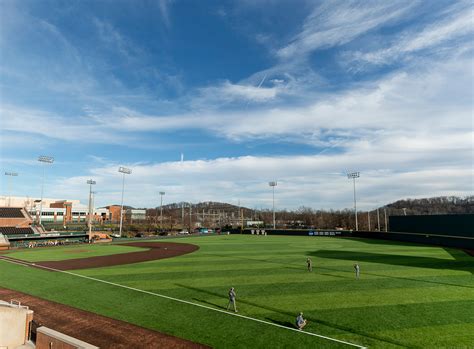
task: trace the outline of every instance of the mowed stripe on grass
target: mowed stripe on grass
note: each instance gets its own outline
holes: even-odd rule
[[[199,252],[171,259],[109,268],[81,270],[81,274],[186,300],[221,309],[226,305],[226,293],[230,286],[236,286],[240,313],[290,327],[298,311],[303,311],[310,321],[308,331],[374,347],[386,347],[392,345],[415,346],[434,346],[452,341],[453,346],[467,346],[474,341],[472,330],[474,308],[473,258],[461,251],[425,246],[391,243],[379,241],[305,237],[221,236],[222,237],[189,238],[186,242],[199,244]],[[252,326],[240,326],[231,330],[240,333],[236,345],[247,343],[254,347],[264,347],[268,344],[309,347],[315,345],[289,335],[264,336],[257,330],[259,340],[254,340]],[[192,331],[168,332],[189,339],[195,329],[205,325],[215,328],[215,321],[204,323],[189,309],[173,318],[190,318],[189,327]],[[220,347],[232,340],[227,333],[214,330],[206,335],[211,342],[195,339],[200,342]],[[149,316],[145,322],[137,313],[129,321],[140,321],[140,325],[161,330],[166,321]],[[429,332],[430,326],[444,326],[453,329],[453,333],[435,333],[420,341],[418,329]],[[354,280],[352,265],[356,260],[361,266],[362,280]],[[315,269],[309,274],[304,267],[307,256],[312,257]],[[395,335],[397,329],[403,332],[403,336]]]

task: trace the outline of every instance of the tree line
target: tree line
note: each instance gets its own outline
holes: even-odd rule
[[[197,204],[183,203],[174,203],[163,206],[163,224],[161,224],[160,207],[147,209],[147,223],[169,229],[176,229],[193,228],[198,222],[201,226],[210,227],[236,227],[248,221],[263,222],[263,226],[270,227],[273,223],[273,211],[268,209],[258,210],[217,202],[206,202]],[[460,197],[452,196],[416,199],[402,199],[370,211],[358,211],[358,224],[359,230],[385,230],[387,217],[398,215],[454,214],[474,213],[474,196]],[[322,210],[303,206],[295,210],[276,210],[276,223],[278,228],[284,228],[355,229],[355,217],[353,209],[331,210]]]

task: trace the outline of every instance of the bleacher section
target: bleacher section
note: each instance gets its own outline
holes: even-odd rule
[[[25,228],[7,227],[0,227],[0,233],[6,235],[31,235],[35,234],[35,233],[32,228]]]
[[[0,218],[24,218],[25,216],[23,213],[21,208],[6,207],[2,207],[1,209],[0,207]]]

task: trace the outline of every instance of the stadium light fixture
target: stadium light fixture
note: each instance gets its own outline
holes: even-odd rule
[[[160,228],[161,232],[163,229],[163,206],[162,208],[163,202],[163,195],[165,195],[165,192],[161,191],[159,193],[161,198],[160,205]]]
[[[40,211],[39,216],[39,223],[41,226],[42,220],[42,215],[43,197],[44,189],[45,173],[45,169],[47,164],[52,164],[54,161],[54,157],[41,155],[43,156],[41,156],[38,157],[38,161],[42,163],[43,163],[43,173],[41,191]]]
[[[270,181],[269,184],[270,187],[272,187],[272,198],[273,216],[273,229],[276,229],[275,210],[274,197],[275,189],[276,185],[277,187],[277,181]]]
[[[11,181],[12,177],[14,177],[18,176],[18,173],[14,172],[5,172],[5,175],[8,176],[8,190],[9,196],[8,207],[12,206],[11,205],[12,188]]]
[[[92,235],[91,233],[92,229],[92,216],[93,212],[92,203],[92,185],[96,185],[96,181],[90,179],[88,180],[87,181],[87,185],[88,183],[90,187],[89,196],[89,240],[91,239]]]
[[[128,168],[124,167],[119,167],[118,172],[122,173],[123,177],[122,184],[121,206],[120,214],[120,218],[119,237],[123,236],[122,235],[123,215],[123,204],[124,192],[125,174],[131,174],[132,172],[132,170]]]
[[[358,222],[357,213],[356,198],[356,194],[355,179],[360,177],[360,172],[352,172],[347,174],[348,179],[353,179],[353,183],[354,201],[355,221],[356,231],[358,231]]]

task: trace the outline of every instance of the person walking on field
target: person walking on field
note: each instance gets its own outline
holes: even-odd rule
[[[227,306],[227,310],[229,310],[230,305],[233,304],[234,310],[236,313],[238,312],[236,306],[236,294],[234,288],[235,287],[231,287],[228,293],[229,299],[228,305]]]
[[[295,324],[298,329],[301,330],[306,326],[307,322],[308,321],[303,318],[303,312],[300,312],[296,319]]]
[[[307,268],[310,273],[312,270],[312,260],[309,258],[307,258]]]
[[[360,268],[357,262],[355,265],[354,263],[354,267],[356,279],[359,279],[360,272]]]

